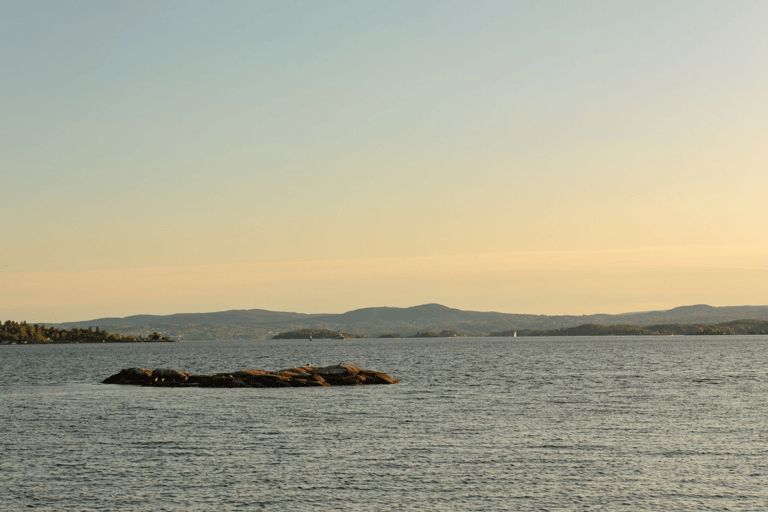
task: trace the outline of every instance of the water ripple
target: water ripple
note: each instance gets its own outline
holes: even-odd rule
[[[767,342],[763,336],[683,339],[495,339],[302,341],[112,345],[0,346],[0,440],[3,507],[8,510],[95,511],[118,510],[156,511],[331,510],[764,510],[768,505],[765,420],[768,415]],[[274,371],[310,360],[317,365],[346,361],[386,372],[403,381],[401,385],[346,388],[237,389],[142,388],[99,385],[100,380],[126,366],[169,367],[200,374],[256,367]]]

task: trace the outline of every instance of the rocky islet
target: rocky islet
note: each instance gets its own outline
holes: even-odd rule
[[[137,367],[124,369],[101,382],[105,384],[113,384],[167,387],[243,388],[266,388],[289,387],[365,385],[376,384],[397,384],[398,380],[384,373],[364,369],[351,364],[341,364],[323,367],[303,366],[272,372],[261,370],[245,370],[205,375],[197,375],[167,368],[160,368],[152,370]]]

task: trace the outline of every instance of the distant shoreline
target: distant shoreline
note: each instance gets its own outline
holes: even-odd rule
[[[433,303],[410,307],[378,307],[357,309],[340,314],[308,314],[262,310],[258,309],[164,315],[137,315],[121,318],[102,318],[84,321],[52,324],[61,329],[106,328],[127,337],[145,337],[154,332],[175,340],[261,340],[285,337],[285,333],[301,333],[288,338],[308,339],[311,330],[313,339],[362,337],[374,338],[515,336],[551,336],[652,335],[761,334],[768,333],[768,306],[735,306],[715,307],[702,304],[664,310],[614,315],[605,314],[560,316],[471,311],[457,309]]]
[[[173,342],[175,341],[155,332],[147,336],[139,336],[112,334],[98,328],[82,328],[62,329],[54,327],[48,327],[44,324],[30,324],[8,320],[0,326],[0,344],[7,345],[38,344],[70,344],[93,343],[116,343]]]
[[[516,329],[494,332],[484,336],[477,336],[470,333],[446,329],[439,331],[434,330],[420,331],[413,335],[405,336],[395,333],[377,336],[376,339],[389,338],[447,338],[470,337],[565,337],[588,336],[662,336],[721,335],[768,335],[768,321],[746,319],[712,325],[692,324],[673,324],[653,325],[644,327],[628,325],[609,325],[585,324],[575,327],[546,330]],[[330,339],[369,338],[364,335],[343,333],[327,329],[308,329],[286,332],[275,335],[270,339],[289,339],[293,340],[308,339]]]

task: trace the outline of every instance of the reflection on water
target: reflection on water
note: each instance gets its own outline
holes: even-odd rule
[[[760,510],[768,506],[766,441],[768,437],[768,340],[764,337],[650,338],[560,338],[218,342],[155,344],[0,346],[0,490],[7,510],[251,510],[260,508],[302,512],[315,507],[327,510]],[[198,374],[251,368],[273,370],[306,364],[325,365],[342,361],[385,372],[402,381],[399,385],[338,388],[241,389],[147,388],[100,385],[99,381],[127,366],[168,367]]]

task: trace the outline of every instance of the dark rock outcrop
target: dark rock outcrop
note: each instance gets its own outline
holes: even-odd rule
[[[195,375],[165,368],[150,370],[143,368],[129,368],[107,378],[102,382],[106,384],[115,384],[168,387],[225,387],[229,388],[240,387],[294,387],[380,384],[395,384],[399,381],[384,373],[363,369],[350,364],[340,364],[335,366],[321,367],[304,366],[273,372],[258,370],[247,370],[209,375]]]

